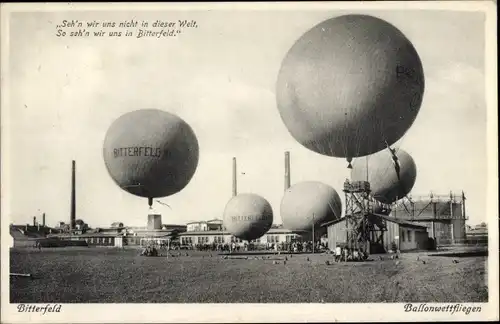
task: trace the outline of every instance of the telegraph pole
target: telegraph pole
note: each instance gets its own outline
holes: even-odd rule
[[[315,229],[314,225],[315,223],[314,216],[314,212],[312,215],[313,224],[312,225],[312,252],[314,255],[315,251]]]

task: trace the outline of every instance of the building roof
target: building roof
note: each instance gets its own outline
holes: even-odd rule
[[[414,223],[401,219],[388,216],[380,214],[371,214],[369,215],[374,216],[384,220],[398,224],[401,226],[406,227],[423,229],[427,229],[427,227],[423,225],[421,225]],[[346,217],[350,217],[351,216],[348,216],[338,219],[321,224],[321,227],[334,225],[340,222],[345,220]]]
[[[186,226],[192,224],[196,224],[207,223],[207,221],[192,221],[194,222],[190,222],[186,223]]]
[[[177,234],[180,236],[196,236],[201,235],[205,236],[216,235],[232,235],[231,233],[227,231],[215,230],[209,230],[207,231],[190,231],[184,232]],[[298,234],[303,233],[300,231],[293,231],[288,229],[278,228],[280,229],[273,228],[269,229],[270,230],[263,235],[270,234]]]
[[[418,224],[416,223],[401,219],[388,216],[380,214],[373,214],[373,215],[381,218],[391,222],[396,223],[405,227],[427,229],[427,226]]]
[[[73,234],[67,233],[55,234],[51,234],[46,237],[49,238],[54,238],[73,237],[85,238],[88,237],[113,237],[124,236],[120,233],[112,232],[93,232],[93,233]]]
[[[86,232],[88,233],[78,234],[63,233],[61,234],[52,234],[47,236],[48,238],[65,237],[77,237],[81,238],[100,237],[135,237],[131,234],[124,235],[124,233],[112,232]],[[145,237],[156,238],[167,237],[171,235],[173,231],[145,231],[140,233],[139,237]]]
[[[488,232],[487,228],[472,228],[466,231],[467,234],[476,235],[483,235],[488,234]]]
[[[230,235],[232,234],[226,231],[215,230],[211,230],[209,231],[191,231],[183,232],[178,234],[179,236],[204,235]]]

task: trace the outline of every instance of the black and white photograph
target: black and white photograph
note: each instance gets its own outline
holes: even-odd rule
[[[498,320],[498,177],[496,1],[354,2],[212,3],[2,4],[1,189],[2,285],[2,322],[173,322],[456,321]]]

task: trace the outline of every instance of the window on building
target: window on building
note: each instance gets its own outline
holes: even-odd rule
[[[405,242],[405,231],[401,231],[401,242]]]
[[[241,243],[242,241],[242,240],[236,237],[232,236],[231,237],[231,243]]]
[[[277,235],[268,235],[267,238],[268,243],[278,243],[279,241],[279,236]]]
[[[198,237],[198,244],[207,244],[208,242],[208,240],[209,238],[205,236],[206,237],[200,237],[202,236]]]
[[[412,242],[412,237],[411,232],[412,231],[408,230],[408,242]]]

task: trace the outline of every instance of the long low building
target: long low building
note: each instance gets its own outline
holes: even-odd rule
[[[239,246],[244,245],[246,241],[244,241],[235,237],[229,232],[220,230],[208,230],[206,231],[187,231],[179,234],[181,245],[228,244],[234,243]],[[247,243],[262,244],[270,244],[289,243],[298,240],[311,240],[311,234],[304,232],[298,232],[281,228],[271,228],[267,233],[260,238]]]
[[[388,216],[377,214],[371,214],[369,217],[374,229],[370,233],[369,247],[370,253],[384,253],[395,248],[401,251],[405,251],[421,249],[428,249],[429,237],[427,231],[427,227],[422,225],[416,224],[405,220],[397,219]],[[333,251],[338,246],[347,246],[347,240],[348,228],[347,219],[351,216],[347,216],[321,225],[327,228],[327,232],[328,248]]]

